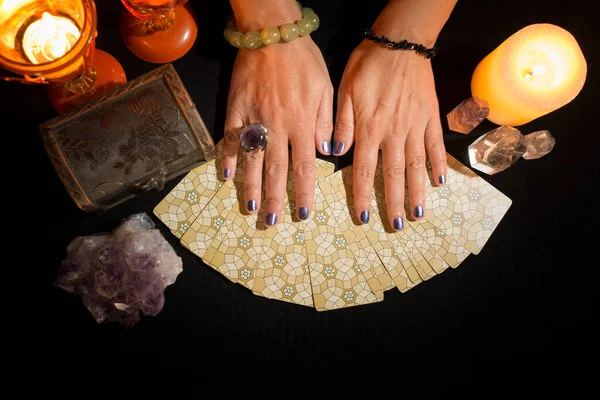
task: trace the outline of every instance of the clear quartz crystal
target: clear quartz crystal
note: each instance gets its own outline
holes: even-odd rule
[[[524,159],[530,160],[534,159],[538,159],[551,152],[557,142],[548,130],[541,130],[529,134],[525,136],[526,146],[526,152],[523,156]]]
[[[490,175],[503,171],[515,163],[525,153],[526,149],[525,139],[518,129],[507,126],[502,126],[483,135],[471,144],[468,148],[470,163],[473,168]]]

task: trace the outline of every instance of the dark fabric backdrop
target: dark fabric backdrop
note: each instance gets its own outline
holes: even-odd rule
[[[12,325],[24,342],[19,360],[28,363],[67,361],[75,366],[95,360],[121,366],[148,359],[151,367],[192,365],[207,366],[217,375],[271,371],[288,372],[301,381],[315,380],[315,374],[344,374],[349,381],[366,373],[387,374],[405,368],[436,381],[446,376],[461,382],[471,377],[492,377],[496,370],[512,377],[547,376],[548,372],[582,378],[587,370],[578,361],[596,353],[594,318],[597,269],[597,195],[599,130],[598,117],[598,29],[588,0],[477,1],[460,0],[439,38],[440,55],[433,60],[447,151],[468,166],[467,145],[495,126],[487,121],[466,137],[447,130],[445,114],[470,94],[469,79],[478,62],[511,34],[531,23],[550,22],[569,30],[577,38],[588,63],[587,83],[578,97],[569,105],[522,127],[524,133],[548,128],[558,141],[553,153],[537,161],[521,161],[504,173],[482,177],[514,200],[512,207],[481,253],[468,258],[458,269],[446,272],[404,294],[390,290],[382,303],[323,313],[311,309],[257,297],[239,285],[232,284],[184,249],[155,217],[158,226],[184,261],[184,271],[167,291],[165,308],[157,317],[146,317],[129,332],[117,324],[98,325],[78,298],[52,286],[52,280],[72,238],[112,229],[128,214],[151,210],[180,179],[173,180],[160,192],[148,193],[99,216],[79,211],[65,191],[50,164],[37,136],[37,125],[55,116],[43,87],[0,83],[0,113],[5,143],[4,228],[10,239],[6,251],[18,250],[23,257],[6,264],[25,276],[9,283],[24,311],[15,308],[25,322]],[[235,50],[222,39],[223,22],[229,11],[228,1],[191,0],[201,28],[194,48],[174,64],[216,142],[222,137],[228,87]],[[321,27],[312,36],[323,52],[336,89],[339,85],[347,58],[359,41],[359,29],[370,25],[385,2],[305,1],[321,16]],[[122,43],[118,27],[122,6],[119,1],[96,1],[99,20],[97,46],[119,59],[130,80],[157,67],[135,57]],[[340,167],[352,162],[349,155],[339,160]],[[18,299],[34,300],[26,308]]]

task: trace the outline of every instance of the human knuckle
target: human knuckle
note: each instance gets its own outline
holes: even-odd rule
[[[271,209],[275,208],[279,208],[279,206],[283,204],[283,198],[273,195],[269,195],[271,196],[266,197],[264,201],[265,205],[266,208]]]
[[[404,177],[404,170],[402,167],[398,166],[393,166],[395,167],[390,167],[385,169],[385,177],[393,181],[401,181]]]
[[[436,137],[432,140],[430,142],[430,150],[436,151],[440,151],[445,149],[445,147],[442,137],[441,139],[437,133],[435,135]]]
[[[250,182],[244,182],[244,191],[247,193],[255,193],[260,191],[260,186]]]
[[[283,163],[279,162],[272,162],[268,164],[266,169],[267,173],[268,176],[272,176],[272,177],[276,176],[280,176],[284,174],[286,172],[286,168]]]
[[[370,204],[372,199],[371,200],[371,196],[367,195],[355,195],[355,201],[360,203],[363,204]]]
[[[395,200],[391,199],[393,200],[388,200],[387,205],[388,209],[396,211],[403,211],[405,206],[405,204],[403,201],[399,201]]]
[[[301,190],[303,191],[299,191],[296,195],[296,198],[299,199],[305,199],[311,197],[313,194],[310,192],[305,190]]]
[[[426,161],[424,156],[420,155],[416,156],[413,156],[410,160],[408,164],[408,168],[412,170],[425,168],[425,165]]]
[[[352,133],[354,129],[354,125],[353,122],[346,119],[341,118],[336,121],[336,130],[341,133],[348,133],[348,134]]]
[[[374,169],[370,165],[366,165],[362,164],[364,165],[359,165],[355,166],[355,170],[354,173],[359,177],[367,180],[371,180],[373,178],[374,174]]]
[[[416,188],[411,188],[410,191],[410,196],[412,199],[416,199],[420,200],[425,198],[426,196],[426,190],[422,188],[414,189]]]
[[[254,163],[258,163],[262,162],[263,157],[262,153],[258,152],[244,152],[244,160],[247,162]]]
[[[235,144],[238,140],[238,136],[234,130],[229,129],[224,132],[224,142],[228,144]]]
[[[442,169],[447,167],[447,160],[444,158],[436,161],[430,160],[431,162],[432,167],[435,168]]]
[[[315,168],[313,164],[313,163],[307,161],[303,161],[298,163],[297,163],[294,169],[296,176],[300,177],[304,177],[311,176]]]
[[[325,118],[327,119],[323,119],[319,122],[319,126],[317,128],[322,131],[325,132],[329,133],[333,131],[334,123],[333,125],[333,120],[330,118]]]

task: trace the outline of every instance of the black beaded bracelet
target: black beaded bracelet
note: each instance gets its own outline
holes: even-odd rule
[[[362,36],[365,39],[370,40],[376,43],[382,43],[387,47],[391,49],[400,50],[413,50],[428,59],[432,58],[437,54],[438,48],[434,46],[433,48],[428,48],[420,44],[416,43],[408,42],[407,40],[403,40],[398,42],[393,41],[384,36],[376,36],[372,28],[363,29]]]

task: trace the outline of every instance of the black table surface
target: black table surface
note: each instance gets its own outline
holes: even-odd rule
[[[36,126],[56,115],[43,87],[0,82],[0,112],[5,149],[4,187],[5,233],[9,233],[7,252],[17,247],[27,261],[13,267],[25,275],[15,287],[20,297],[35,298],[21,326],[28,359],[52,361],[95,357],[99,360],[152,360],[153,366],[212,365],[217,375],[221,364],[233,371],[276,370],[301,373],[297,379],[313,379],[315,373],[349,370],[348,379],[368,371],[382,373],[403,366],[437,379],[442,375],[461,379],[489,372],[481,366],[509,365],[514,373],[578,371],[578,363],[562,363],[563,359],[576,360],[596,350],[593,325],[594,296],[598,263],[595,251],[598,227],[596,185],[600,128],[598,121],[598,62],[597,27],[587,0],[551,1],[496,1],[460,0],[439,38],[440,53],[433,61],[442,117],[470,93],[470,77],[477,63],[512,33],[527,25],[544,22],[556,24],[570,31],[580,44],[588,65],[587,83],[577,98],[562,108],[520,127],[523,133],[548,128],[558,142],[551,154],[534,162],[522,160],[508,170],[492,176],[477,173],[513,200],[512,207],[479,255],[471,255],[457,270],[449,270],[403,294],[395,290],[387,291],[383,303],[327,312],[257,297],[240,285],[235,285],[188,252],[152,213],[152,209],[180,179],[174,179],[162,191],[145,194],[98,216],[78,210],[63,187],[42,148]],[[66,247],[74,237],[112,230],[123,217],[147,211],[184,261],[184,269],[173,286],[167,287],[165,309],[156,317],[142,317],[141,322],[128,332],[117,324],[97,324],[78,298],[51,285],[59,265],[66,255]],[[227,1],[191,0],[201,28],[194,48],[174,64],[216,142],[222,138],[227,94],[235,50],[222,39],[223,22],[230,11]],[[332,0],[306,1],[321,16],[321,26],[312,36],[322,50],[335,88],[339,86],[345,63],[359,40],[359,28],[370,26],[384,2],[345,2]],[[157,67],[134,56],[122,42],[118,27],[122,6],[118,1],[96,1],[99,19],[97,46],[118,58],[130,80]],[[468,166],[467,147],[473,140],[496,126],[486,121],[468,136],[450,132],[442,118],[447,151]],[[329,158],[341,167],[352,162],[351,155],[339,159]]]

